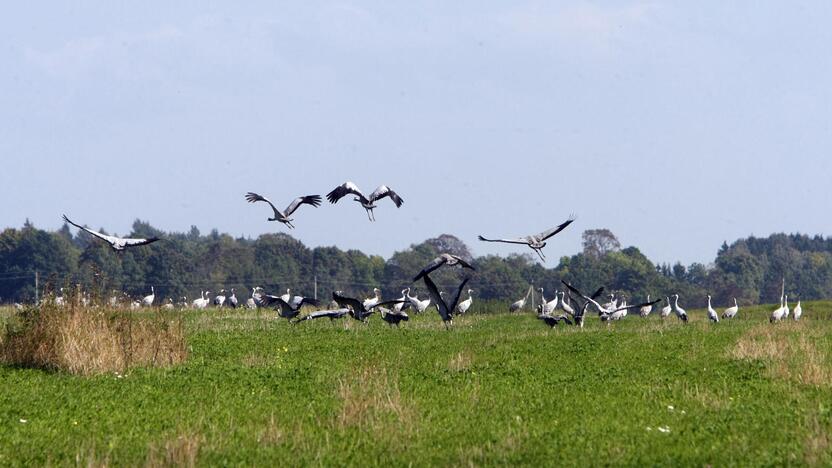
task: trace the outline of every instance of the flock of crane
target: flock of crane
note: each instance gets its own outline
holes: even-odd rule
[[[361,300],[343,295],[342,291],[334,291],[328,309],[314,311],[301,315],[303,306],[320,306],[316,299],[294,295],[290,289],[280,296],[265,293],[261,287],[254,287],[245,304],[246,308],[275,307],[279,317],[295,323],[322,318],[333,320],[348,316],[365,323],[377,310],[382,320],[393,326],[409,320],[407,310],[423,313],[432,303],[446,327],[452,325],[454,316],[465,314],[473,304],[472,288],[467,290],[467,299],[463,299],[463,293],[470,277],[465,278],[447,299],[444,292],[440,291],[429,274],[442,267],[458,267],[475,271],[474,267],[459,256],[444,252],[427,265],[413,278],[414,282],[422,279],[429,295],[424,300],[411,293],[411,287],[403,289],[399,298],[382,302],[381,291],[375,287],[373,297]],[[629,305],[624,298],[610,293],[608,302],[602,304],[597,301],[605,289],[601,287],[588,296],[566,281],[561,281],[566,287],[565,291],[555,291],[555,298],[547,302],[542,288],[538,289],[542,300],[536,311],[538,319],[553,328],[560,323],[582,327],[590,306],[603,322],[619,321],[627,317],[629,311],[637,309],[641,317],[647,317],[662,299],[651,301],[649,294],[645,302]],[[349,194],[364,208],[370,221],[375,221],[374,210],[378,201],[388,197],[399,208],[404,200],[386,185],[381,185],[367,197],[353,182],[347,181],[326,194],[327,200],[333,205]],[[249,191],[244,197],[249,203],[265,202],[273,209],[273,215],[267,221],[277,221],[294,230],[292,216],[301,205],[320,206],[322,198],[319,194],[296,197],[282,212],[267,197]],[[242,305],[238,301],[234,287],[228,293],[223,289],[211,299],[211,291],[202,291],[200,297],[190,302],[184,296],[177,305],[170,297],[161,307],[171,310],[175,307],[204,309],[210,306],[235,308]],[[562,231],[576,220],[571,215],[565,222],[540,233],[518,238],[492,239],[479,235],[479,241],[527,245],[545,262],[545,257],[542,251],[549,239]],[[64,221],[107,243],[116,252],[157,242],[160,238],[122,238],[97,232],[75,223],[64,214]],[[679,294],[664,297],[666,304],[659,312],[661,318],[666,318],[673,312],[684,324],[688,322],[688,314],[679,304]],[[788,295],[781,294],[780,307],[771,314],[770,321],[777,322],[789,317]],[[156,303],[155,289],[152,285],[150,294],[138,300],[128,300],[131,308],[150,307]],[[509,312],[515,312],[525,308],[529,295],[534,292],[531,286],[525,296],[509,306]],[[725,309],[722,319],[733,319],[740,309],[735,298],[734,305]],[[712,307],[709,294],[707,314],[711,322],[720,322],[720,317]],[[799,301],[792,314],[794,320],[799,320],[803,312]],[[126,298],[114,294],[109,301],[113,307]],[[61,306],[66,302],[62,294],[54,299]],[[89,296],[83,295],[80,299],[85,306],[89,301]]]

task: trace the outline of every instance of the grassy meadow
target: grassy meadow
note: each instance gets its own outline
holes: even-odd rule
[[[268,311],[224,310],[165,312],[182,316],[188,356],[179,364],[86,375],[10,365],[0,365],[0,465],[316,465],[708,465],[832,465],[832,302],[805,303],[803,321],[768,324],[769,307],[741,308],[737,320],[708,324],[703,310],[690,310],[691,323],[685,327],[676,319],[630,317],[608,326],[592,318],[584,329],[545,327],[531,312],[470,315],[458,318],[452,330],[445,330],[433,309],[394,330],[374,316],[368,326],[346,319],[338,322],[314,321],[292,326]],[[125,312],[139,319],[157,312]],[[14,312],[7,308],[1,314],[7,322]]]

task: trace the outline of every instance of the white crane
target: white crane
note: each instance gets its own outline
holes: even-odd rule
[[[713,323],[718,323],[719,321],[719,317],[716,311],[712,308],[711,301],[711,296],[707,295],[708,300],[707,311],[708,316],[709,320]]]
[[[606,308],[595,300],[595,297],[599,296],[603,290],[603,287],[599,288],[592,296],[587,296],[565,281],[561,282],[573,293],[579,296],[596,307],[599,312],[602,321],[615,320],[619,320],[627,316],[626,311],[630,309],[634,309],[658,303],[661,300],[657,300],[652,302],[630,305],[618,306],[615,308]]]
[[[613,309],[617,307],[618,303],[614,293],[610,293],[608,297],[609,297],[609,301],[603,304],[604,309]]]
[[[402,302],[396,303],[393,307],[393,312],[396,313],[401,312],[405,309],[408,304],[409,306],[408,295],[411,288],[406,288],[401,291],[402,296],[398,299]]]
[[[262,287],[253,287],[250,298],[247,299],[246,304],[247,309],[255,309],[261,304],[262,298]]]
[[[561,299],[559,306],[563,311],[570,315],[574,317],[575,315],[575,311],[573,307],[569,303],[569,298],[565,292],[560,292]]]
[[[737,300],[735,297],[734,300],[735,305],[731,307],[725,309],[725,310],[722,315],[723,320],[724,319],[731,319],[735,317],[738,312],[739,308],[738,305]]]
[[[679,319],[686,323],[688,322],[688,317],[685,310],[678,305],[679,294],[675,294],[674,296],[675,300],[674,305],[674,310],[676,314]]]
[[[64,221],[90,234],[91,235],[108,243],[113,250],[119,252],[123,251],[127,248],[150,244],[159,240],[156,236],[148,239],[140,238],[121,238],[100,233],[81,226],[73,222],[65,215],[63,215]]]
[[[793,320],[795,321],[799,321],[802,315],[802,311],[801,302],[799,299],[798,302],[793,311]]]
[[[151,294],[144,297],[143,296],[142,302],[142,306],[147,307],[148,307],[152,306],[155,299],[155,291],[154,286],[151,286]]]
[[[362,302],[364,308],[368,309],[380,303],[381,301],[381,291],[377,288],[373,288],[374,297],[370,298],[364,299],[363,304]]]
[[[559,303],[558,298],[558,291],[555,291],[555,295],[554,299],[550,301],[546,301],[544,293],[544,289],[542,287],[538,289],[541,295],[541,302],[543,306],[541,310],[543,314],[549,315],[557,309]]]
[[[464,315],[471,306],[473,301],[471,293],[474,291],[472,289],[468,289],[467,294],[468,292],[468,297],[466,300],[459,302],[456,308],[456,313],[459,315]]]
[[[221,289],[221,290],[215,297],[213,301],[214,306],[220,308],[225,304],[226,298],[225,294],[223,294],[227,291],[225,289]]]
[[[354,201],[359,202],[366,211],[370,221],[375,221],[374,210],[376,207],[375,202],[386,197],[390,198],[398,209],[403,203],[403,199],[395,192],[386,185],[381,185],[367,197],[361,191],[353,182],[347,181],[327,194],[327,199],[333,204],[337,203],[340,199],[349,194],[355,195]]]
[[[790,313],[790,309],[788,303],[788,295],[785,295],[784,302],[784,319],[789,317]]]
[[[668,296],[666,296],[666,299],[667,305],[661,309],[660,313],[660,317],[663,319],[667,318],[673,310]]]
[[[461,266],[459,267],[475,270],[475,268],[459,256],[447,253],[443,253],[435,258],[414,277],[413,281],[417,281],[425,275],[430,273],[444,265],[451,266]]]
[[[523,299],[518,300],[511,304],[509,308],[509,312],[515,312],[524,308],[529,295],[533,291],[532,286],[530,286],[526,294]]]
[[[414,308],[417,313],[421,313],[425,311],[430,305],[431,301],[430,297],[424,300],[419,300],[418,295],[414,296],[410,295],[409,290],[407,298],[410,303]]]
[[[778,322],[785,318],[787,311],[787,307],[784,303],[784,297],[787,302],[787,295],[781,297],[780,307],[773,311],[770,317],[770,323]]]
[[[64,297],[64,288],[59,288],[60,295],[55,297],[55,301],[54,301],[56,305],[61,307],[65,306],[66,302],[65,298]]]
[[[458,304],[462,292],[470,278],[465,278],[459,286],[451,301],[446,303],[440,294],[437,287],[428,275],[424,275],[423,279],[430,295],[437,307],[438,312],[447,330],[448,325],[453,325],[453,314]]]
[[[207,296],[212,293],[209,291],[201,291],[201,298],[195,299],[192,303],[192,307],[198,309],[204,309],[210,304],[210,300]]]
[[[174,308],[174,304],[172,299],[168,297],[167,301],[162,307],[169,310]]]
[[[271,201],[257,193],[249,192],[245,196],[246,200],[251,203],[262,201],[268,203],[273,210],[274,214],[273,218],[268,218],[268,221],[278,221],[293,229],[292,219],[289,217],[303,204],[307,204],[317,208],[321,204],[322,199],[320,195],[311,195],[298,197],[291,202],[283,212],[277,209]]]
[[[535,235],[530,235],[525,237],[512,239],[488,239],[481,235],[477,237],[480,241],[489,242],[496,242],[516,244],[522,244],[526,245],[539,255],[540,259],[545,262],[545,257],[542,252],[542,250],[546,245],[545,241],[563,230],[575,220],[574,216],[570,216],[566,221],[557,226]]]
[[[654,306],[650,305],[649,306],[645,306],[639,309],[640,315],[643,318],[647,317],[652,311],[653,307]],[[647,302],[650,302],[650,294],[648,294],[647,297]]]

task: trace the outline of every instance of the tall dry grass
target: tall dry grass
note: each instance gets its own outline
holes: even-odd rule
[[[824,336],[822,331],[810,327],[807,321],[793,323],[788,322],[775,325],[763,324],[753,327],[741,337],[729,353],[730,357],[739,360],[761,360],[767,363],[772,376],[808,385],[825,386],[832,384],[832,368],[823,342]]]
[[[188,356],[182,319],[168,319],[160,313],[139,316],[126,310],[86,308],[74,302],[62,308],[48,301],[38,307],[32,307],[20,311],[7,322],[0,345],[0,362],[11,365],[66,371],[75,374],[86,375],[111,372],[125,372],[134,366],[148,366],[161,367],[174,365],[183,362]]]

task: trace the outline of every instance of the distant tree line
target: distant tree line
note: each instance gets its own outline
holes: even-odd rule
[[[287,234],[264,234],[256,239],[236,238],[215,231],[203,236],[195,226],[187,233],[165,233],[137,219],[130,235],[138,237],[160,236],[164,241],[118,254],[82,231],[72,235],[67,225],[54,232],[37,229],[28,222],[20,229],[7,229],[0,233],[0,296],[3,302],[30,301],[35,297],[34,273],[39,273],[41,288],[79,285],[107,296],[114,290],[136,296],[146,294],[154,284],[159,298],[197,298],[202,290],[218,291],[235,287],[239,298],[247,298],[251,287],[258,286],[277,293],[289,288],[301,294],[327,297],[332,290],[368,297],[373,287],[381,287],[385,298],[399,297],[401,290],[411,285],[425,295],[419,284],[411,284],[412,277],[439,252],[452,252],[474,262],[477,269],[469,285],[480,299],[519,300],[531,284],[544,287],[549,299],[563,278],[588,291],[602,285],[608,290],[624,292],[634,301],[650,295],[655,298],[678,292],[687,306],[703,306],[706,294],[712,295],[716,304],[727,304],[734,296],[743,304],[779,301],[781,278],[785,278],[790,295],[807,299],[832,298],[832,240],[817,236],[775,234],[766,238],[751,237],[722,245],[713,264],[654,264],[635,247],[622,248],[612,232],[605,229],[587,230],[583,236],[583,252],[561,258],[555,268],[546,268],[527,254],[515,254],[504,257],[489,255],[473,258],[467,245],[452,235],[441,235],[396,253],[389,259],[334,247],[309,248]],[[472,272],[446,269],[433,275],[439,285],[450,287]]]

